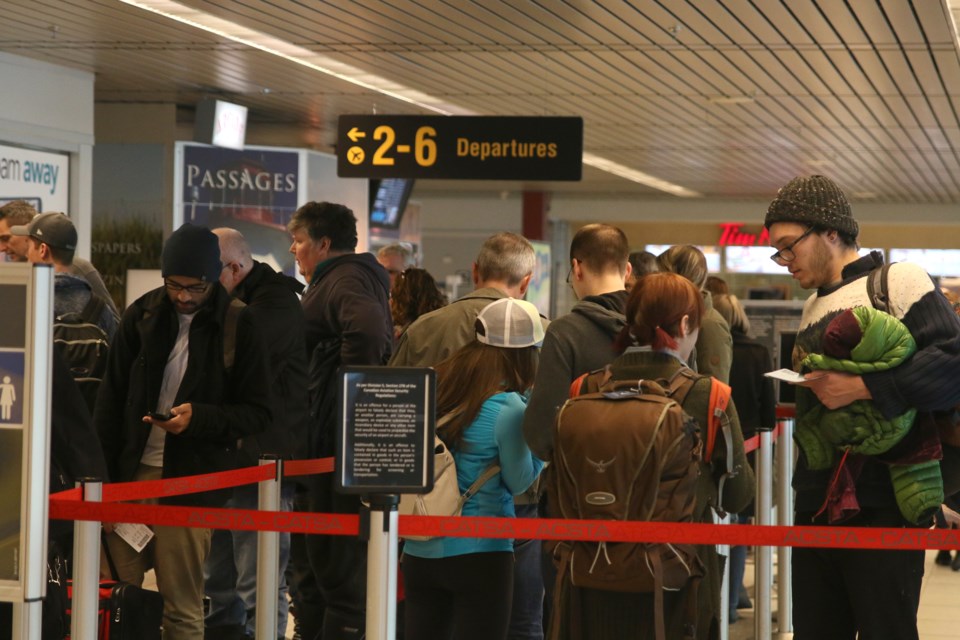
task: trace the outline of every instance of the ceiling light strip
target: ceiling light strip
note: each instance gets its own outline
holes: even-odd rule
[[[279,57],[294,63],[441,115],[480,115],[475,112],[444,101],[439,98],[365,71],[330,57],[287,42],[202,11],[188,7],[172,0],[119,0],[124,3],[162,16],[238,43]],[[583,163],[634,182],[681,197],[700,197],[701,194],[588,152],[583,152]]]

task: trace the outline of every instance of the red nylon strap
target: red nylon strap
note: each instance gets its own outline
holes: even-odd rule
[[[284,462],[284,477],[292,477],[316,474],[331,473],[334,471],[334,457],[305,460],[292,460]]]
[[[271,465],[263,465],[228,471],[148,481],[116,483],[104,483],[102,502],[117,502],[149,499],[189,494],[247,485],[271,479],[275,476],[275,467]],[[288,461],[284,463],[284,477],[329,473],[334,470],[334,457],[320,459]],[[81,500],[81,495],[79,487],[52,494],[51,500]]]
[[[334,535],[354,535],[358,533],[359,519],[357,515],[296,512],[265,512],[249,510],[142,504],[79,502],[51,500],[49,515],[51,519],[76,520],[98,520],[104,522],[120,522],[187,527],[239,530],[256,530],[285,531]]]
[[[758,434],[744,441],[744,449],[745,453],[749,453],[759,448],[760,442],[760,435]],[[771,433],[771,441],[775,442],[782,433],[782,428],[779,423],[776,428]]]
[[[222,472],[139,482],[107,483],[103,485],[103,502],[115,502],[182,495],[234,487],[253,483],[274,478],[276,468],[272,465],[265,465]]]
[[[684,523],[637,522],[477,517],[400,516],[399,535],[423,535],[457,537],[537,539],[669,543],[885,549],[960,549],[960,531],[945,529],[871,528],[853,527],[797,527]],[[333,535],[354,535],[358,533],[359,519],[357,515],[244,510],[113,503],[89,503],[60,500],[50,500],[50,517],[55,519],[92,520],[240,530],[270,530]]]
[[[708,462],[711,460],[721,422],[720,414],[724,413],[729,403],[732,391],[731,387],[727,385],[715,378],[711,377],[711,388],[708,409],[708,419],[707,440],[705,444],[704,461]]]

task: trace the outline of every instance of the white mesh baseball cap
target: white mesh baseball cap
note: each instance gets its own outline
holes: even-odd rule
[[[527,301],[511,298],[504,298],[491,303],[482,309],[476,320],[476,330],[477,340],[488,345],[505,348],[522,348],[541,345],[544,337],[543,323],[536,307]]]

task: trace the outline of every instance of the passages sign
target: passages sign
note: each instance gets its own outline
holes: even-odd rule
[[[429,116],[345,115],[339,118],[337,150],[339,177],[575,181],[582,179],[583,120],[578,117]]]

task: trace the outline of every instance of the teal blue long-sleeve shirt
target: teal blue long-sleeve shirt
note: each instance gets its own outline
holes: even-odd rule
[[[457,470],[459,490],[462,494],[492,464],[499,463],[501,471],[487,482],[464,506],[462,515],[470,516],[515,517],[513,495],[522,493],[534,482],[545,464],[531,453],[523,437],[522,424],[526,403],[522,396],[514,392],[495,394],[485,401],[476,419],[465,429],[461,446],[453,452]],[[512,539],[487,539],[439,537],[426,541],[406,541],[403,552],[421,558],[441,558],[480,552],[513,551]]]

